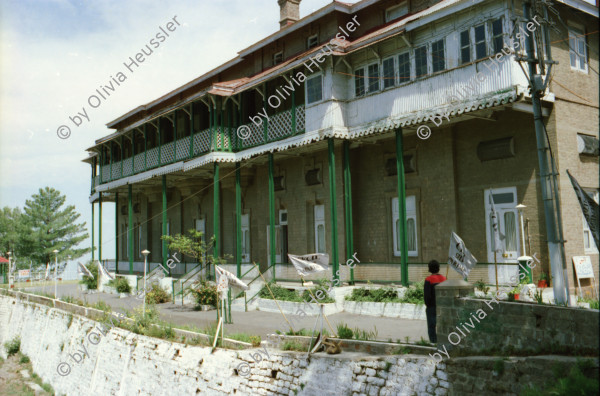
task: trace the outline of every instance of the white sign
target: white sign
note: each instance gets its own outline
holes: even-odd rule
[[[19,270],[18,273],[19,277],[28,277],[30,274],[30,270]]]
[[[592,265],[591,260],[589,256],[573,256],[573,262],[575,267],[577,279],[594,278],[594,274]]]
[[[477,262],[474,257],[466,247],[463,241],[456,233],[452,232],[450,240],[448,264],[464,278],[466,278],[471,270]]]

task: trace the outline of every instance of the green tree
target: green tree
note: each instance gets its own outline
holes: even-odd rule
[[[210,265],[218,265],[225,263],[225,259],[220,257],[214,258],[210,252],[214,247],[215,237],[211,239],[210,243],[206,243],[203,236],[203,233],[191,228],[186,235],[177,234],[173,236],[167,235],[160,237],[167,242],[169,250],[174,250],[180,252],[181,254],[196,258],[201,264],[208,266],[207,268],[210,274]]]
[[[13,208],[5,207],[0,210],[0,253],[3,257],[7,257],[7,252],[12,252],[14,257],[19,257],[24,254],[23,247],[23,235],[27,235],[27,229],[23,222],[23,214],[19,208]]]
[[[81,242],[88,238],[85,222],[81,223],[76,222],[80,216],[73,205],[64,206],[67,198],[54,188],[47,187],[40,189],[38,194],[34,194],[31,200],[27,200],[24,209],[25,224],[30,228],[30,232],[24,239],[24,244],[27,255],[36,261],[43,263],[52,262],[54,258],[53,250],[59,250],[59,260],[70,255],[72,260],[78,258],[91,251],[91,248],[76,248]]]

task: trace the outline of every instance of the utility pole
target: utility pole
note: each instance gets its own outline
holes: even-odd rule
[[[556,63],[551,58],[549,38],[546,25],[548,15],[545,3],[541,3],[545,14],[541,17],[545,20],[533,33],[525,38],[526,50],[526,60],[528,67],[532,101],[540,175],[540,182],[544,207],[547,239],[554,295],[556,303],[560,304],[569,303],[568,281],[565,276],[566,271],[564,243],[557,179],[558,174],[543,121],[541,99],[544,95],[551,73],[552,66]],[[536,10],[535,5],[536,0],[525,0],[523,4],[523,14],[526,22],[534,22],[531,13]],[[534,34],[536,38],[538,59],[536,59],[533,48],[534,44]],[[546,75],[545,81],[542,74]]]

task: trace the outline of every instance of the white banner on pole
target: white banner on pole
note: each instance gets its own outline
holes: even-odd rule
[[[296,269],[300,276],[305,276],[317,273],[328,270],[329,266],[329,258],[328,254],[317,253],[300,256],[288,254],[290,260]]]
[[[250,288],[246,284],[230,272],[218,266],[215,266],[217,275],[217,292],[225,294],[230,287],[236,287],[244,290],[248,290]]]
[[[456,233],[452,232],[450,240],[448,264],[464,278],[466,278],[471,270],[477,262],[475,258],[466,247],[463,241]]]

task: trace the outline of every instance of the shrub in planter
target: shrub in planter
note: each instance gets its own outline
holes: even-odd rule
[[[114,287],[117,292],[120,293],[131,293],[131,287],[126,279],[122,277],[117,277],[117,278],[108,282],[108,286]]]
[[[151,304],[158,304],[167,302],[171,301],[171,295],[158,284],[153,283],[150,287],[145,296],[146,303]]]
[[[539,288],[543,288],[548,287],[548,277],[546,273],[542,272],[540,275],[538,282],[538,286]]]
[[[97,289],[98,277],[98,267],[96,263],[91,262],[86,265],[86,266],[93,276],[93,278],[86,275],[83,276],[81,281],[79,283],[87,285],[87,289],[89,290],[93,290]]]
[[[192,289],[192,292],[198,306],[203,305],[211,305],[216,307],[217,303],[217,290],[216,286],[208,282],[203,280],[197,289]]]

